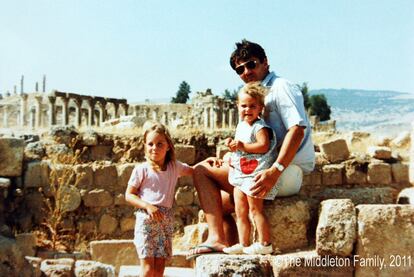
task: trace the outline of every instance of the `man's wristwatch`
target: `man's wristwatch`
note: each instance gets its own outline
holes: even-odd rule
[[[283,171],[285,168],[283,165],[277,162],[276,161],[273,165],[273,167],[275,167],[278,171],[283,172]]]

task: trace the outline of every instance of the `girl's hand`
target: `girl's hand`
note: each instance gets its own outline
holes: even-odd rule
[[[236,140],[232,140],[229,144],[228,146],[231,151],[234,152],[238,150],[239,150],[243,151],[244,147],[244,145],[242,141]]]
[[[223,163],[223,160],[222,160],[218,158],[212,157],[210,157],[205,160],[205,162],[206,162],[211,166],[217,167],[221,167]]]
[[[153,205],[148,205],[148,208],[147,206],[146,210],[151,219],[158,221],[161,221],[163,218],[163,216],[158,207],[157,207]]]

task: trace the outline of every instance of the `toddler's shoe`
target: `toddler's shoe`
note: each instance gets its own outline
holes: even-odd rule
[[[273,250],[272,244],[270,244],[267,246],[262,245],[260,242],[256,242],[249,246],[243,248],[243,253],[252,255],[263,254],[263,255],[268,254],[272,254]]]
[[[235,245],[228,247],[223,248],[223,252],[227,254],[243,254],[243,252],[244,246],[241,244],[235,244]]]

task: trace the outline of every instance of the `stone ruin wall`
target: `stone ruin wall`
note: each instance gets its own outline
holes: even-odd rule
[[[28,127],[32,129],[44,128],[58,125],[63,126],[70,124],[76,127],[87,126],[102,126],[105,121],[118,119],[123,116],[132,115],[137,126],[141,126],[148,119],[157,120],[170,127],[175,128],[179,126],[189,126],[202,129],[231,128],[235,127],[238,121],[236,104],[212,94],[211,89],[204,92],[197,92],[190,104],[137,104],[129,105],[126,99],[121,99],[98,97],[62,92],[55,90],[48,94],[38,92],[9,95],[0,99],[0,128],[11,128],[15,127],[22,128]]]
[[[25,242],[34,240],[30,234],[49,218],[44,209],[46,200],[52,197],[50,173],[55,172],[61,175],[65,172],[73,172],[75,177],[69,181],[70,189],[65,191],[69,200],[61,226],[73,231],[77,236],[73,241],[80,247],[93,240],[98,240],[90,244],[92,260],[109,263],[109,256],[117,260],[121,252],[113,253],[114,247],[126,247],[131,255],[135,252],[132,242],[123,241],[108,243],[102,239],[129,239],[133,238],[134,218],[134,209],[125,203],[124,196],[127,181],[135,164],[143,161],[142,138],[102,135],[91,132],[79,134],[75,129],[57,128],[49,134],[49,138],[27,144],[22,139],[0,138],[0,155],[5,158],[0,162],[0,231],[2,236],[13,236],[13,232],[18,233],[17,238]],[[362,154],[350,153],[347,146],[353,141],[337,139],[318,145],[317,168],[310,174],[305,176],[300,194],[293,197],[281,198],[265,204],[265,211],[271,223],[272,243],[283,252],[306,248],[314,241],[332,240],[330,233],[318,238],[318,233],[324,231],[318,212],[334,213],[329,199],[344,198],[358,209],[361,219],[374,226],[370,218],[383,210],[392,213],[397,208],[398,223],[408,221],[398,210],[411,215],[414,202],[413,188],[409,181],[409,173],[412,179],[412,167],[398,159],[389,147],[377,146]],[[199,203],[191,178],[182,178],[177,186],[174,205],[176,238],[174,248],[184,250],[201,241],[206,231],[206,224],[191,225],[201,221]],[[218,132],[209,137],[187,134],[185,138],[175,137],[178,159],[193,164],[211,155],[222,156],[226,151],[221,143],[224,137]],[[319,244],[321,253],[341,253],[343,248],[342,241],[352,246],[354,241],[347,236],[339,243],[335,241]],[[359,233],[357,250],[347,249],[346,256],[350,251],[375,253],[377,245],[361,246],[367,236],[371,242],[379,235]],[[75,165],[52,162],[59,154],[71,154],[86,148]],[[45,249],[24,247],[28,256],[50,257]],[[212,260],[201,260],[196,263],[203,271],[211,270]],[[402,237],[410,238],[407,227],[398,226],[388,232],[400,232]],[[328,228],[341,232],[344,225],[332,226],[325,222]],[[396,253],[406,253],[407,249],[401,244]],[[339,205],[338,213],[345,218],[351,212],[343,213]],[[230,266],[221,257],[219,262],[220,266]],[[81,252],[79,257],[89,259],[86,252]],[[382,217],[378,223],[390,225]],[[374,230],[387,237],[378,226]],[[346,268],[347,272],[352,276],[353,268]],[[323,268],[306,269],[321,272]],[[123,262],[117,261],[117,271]],[[380,252],[384,256],[391,249]],[[414,152],[411,146],[411,162]],[[412,191],[406,195],[401,195],[405,191]],[[308,258],[315,257],[313,251]],[[412,222],[403,226],[413,226]],[[396,203],[409,205],[391,205]],[[70,143],[75,138],[76,144]],[[284,258],[277,255],[275,259]]]

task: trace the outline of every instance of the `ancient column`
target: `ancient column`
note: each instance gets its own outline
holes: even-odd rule
[[[34,107],[31,107],[30,112],[30,125],[31,129],[34,129],[35,127],[35,120],[36,116],[34,115],[36,115],[36,111]]]
[[[118,118],[119,117],[118,115],[119,103],[115,102],[113,102],[114,108],[114,119]]]
[[[147,121],[149,118],[149,109],[150,108],[146,107],[144,109],[144,116],[146,119]]]
[[[215,108],[213,107],[211,108],[210,109],[210,115],[209,113],[210,121],[210,128],[213,129],[214,129],[216,124],[215,123]]]
[[[229,115],[228,124],[229,128],[233,128],[234,124],[233,126],[234,121],[233,123],[234,119],[234,109],[229,109],[228,113]]]
[[[204,119],[204,128],[206,129],[210,127],[210,123],[209,118],[210,108],[207,107],[203,109]]]
[[[46,75],[43,75],[43,84],[42,91],[45,92],[46,88]]]
[[[22,75],[21,78],[21,83],[20,81],[21,89],[21,93],[24,93],[24,75]]]
[[[40,96],[35,96],[36,101],[35,112],[35,127],[38,128],[42,127],[42,97]]]
[[[105,105],[106,107],[106,102],[99,101],[98,104],[99,108],[100,106],[100,110],[98,126],[101,126],[102,124],[106,119],[107,116],[106,113]]]
[[[88,126],[93,126],[95,124],[94,121],[94,112],[95,108],[96,100],[92,98],[90,98],[87,100],[88,106]]]
[[[49,104],[49,127],[56,125],[56,105],[55,107],[56,97],[54,96],[48,96]]]
[[[69,98],[65,97],[61,97],[62,103],[62,125],[68,125],[69,123],[69,110],[68,108]]]
[[[8,105],[3,105],[3,127],[6,128],[8,127]]]
[[[75,115],[76,113],[75,121],[76,127],[80,128],[81,124],[82,117],[81,112],[82,99],[80,98],[72,98],[75,104],[75,110],[76,108]]]
[[[169,119],[168,118],[168,112],[164,112],[163,119],[163,124],[165,124],[165,126],[168,126]]]
[[[226,123],[228,109],[224,109],[226,110],[223,110],[222,117],[222,129],[226,128],[227,124],[227,121]]]
[[[27,103],[28,95],[24,93],[20,95],[20,126],[23,127],[25,126],[26,114],[27,107]]]
[[[156,121],[158,117],[157,116],[158,110],[156,107],[152,112],[152,119]]]
[[[125,103],[122,103],[121,105],[124,111],[124,116],[127,116],[128,114],[128,109],[129,105]]]

